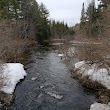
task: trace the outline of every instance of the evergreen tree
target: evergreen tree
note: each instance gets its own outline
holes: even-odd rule
[[[80,21],[82,22],[80,23],[85,23],[86,22],[86,18],[85,7],[84,3],[83,2],[82,8]]]
[[[19,5],[18,1],[14,0],[1,0],[0,3],[0,18],[3,19],[8,19],[17,18],[18,13],[17,13],[19,9]]]
[[[42,4],[39,6],[40,16],[40,18],[38,24],[36,25],[37,31],[36,36],[37,34],[37,38],[40,44],[43,44],[43,42],[49,39],[51,35],[49,21],[48,19],[49,13],[45,6]]]
[[[85,4],[83,2],[82,8],[80,21],[80,26],[81,34],[82,32],[84,35],[85,31],[86,26],[85,28],[86,22],[86,15],[85,8]]]
[[[20,31],[21,35],[20,34],[21,38],[28,38],[29,33],[34,33],[30,31],[32,27],[33,29],[36,35],[36,40],[37,38],[38,42],[42,44],[44,41],[49,39],[51,35],[50,28],[50,22],[48,18],[49,17],[49,13],[45,6],[44,5],[44,4],[39,5],[36,1],[37,0],[0,0],[0,18],[4,20],[5,19],[16,22],[16,24],[23,23],[19,25],[21,25],[21,33]],[[33,27],[31,26],[35,26]],[[17,28],[17,25],[16,26]]]
[[[52,20],[50,24],[52,36],[54,38],[60,38],[58,39],[64,38],[65,34],[66,36],[70,35],[68,36],[73,35],[75,34],[73,30],[72,29],[68,27],[68,25],[63,22],[59,22],[59,21]]]
[[[87,14],[87,20],[92,23],[96,21],[96,12],[95,1],[93,0],[92,1],[89,5],[87,9],[86,16]]]
[[[92,1],[89,5],[87,9],[86,16],[87,14],[87,22],[86,27],[87,25],[86,30],[86,32],[87,36],[94,37],[96,37],[97,33],[96,20],[97,22],[97,14],[95,4],[95,0],[92,0]]]

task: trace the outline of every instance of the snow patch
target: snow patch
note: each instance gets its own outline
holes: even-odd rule
[[[85,63],[85,61],[82,61],[75,64],[75,69],[79,69],[79,70],[82,75],[83,76],[87,76],[87,74],[90,78],[91,79],[94,81],[96,81],[104,86],[108,89],[110,90],[110,76],[106,68],[98,68],[97,64],[93,64],[91,67],[90,65]]]
[[[77,69],[84,65],[85,63],[85,61],[79,61],[81,62],[77,62],[75,65],[75,69]]]
[[[19,79],[24,79],[24,76],[28,75],[27,74],[24,69],[22,64],[18,63],[7,63],[3,65],[3,73],[2,73],[4,77],[5,75],[5,81],[4,79],[5,84],[6,85],[2,87],[1,90],[2,91],[8,94],[12,94],[13,93],[17,83],[21,80]]]
[[[91,105],[90,110],[110,110],[110,105],[97,103],[95,103]]]

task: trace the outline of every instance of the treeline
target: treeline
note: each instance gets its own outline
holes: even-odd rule
[[[48,39],[49,36],[50,38],[50,32],[48,16],[49,16],[49,13],[45,6],[43,4],[39,5],[35,0],[1,0],[0,3],[0,20],[8,20],[9,22],[9,19],[11,23],[16,25],[16,27],[19,27],[20,24],[20,27],[19,32],[20,32],[19,36],[16,37],[24,38],[37,39],[40,44],[41,42],[42,44],[43,40]]]
[[[103,66],[110,64],[110,48],[109,50],[110,44],[110,0],[99,0],[99,4],[97,7],[95,4],[95,0],[92,0],[88,6],[89,7],[85,8],[85,4],[83,2],[81,14],[80,31],[80,38],[82,38],[83,39],[85,43],[78,47],[78,51],[79,59],[84,60],[90,61],[93,63],[91,64],[98,62],[100,64],[105,65]]]
[[[59,22],[51,21],[48,19],[49,15],[49,13],[45,6],[41,2],[40,6],[36,1],[37,0],[1,0],[0,3],[0,20],[11,20],[9,21],[13,24],[17,24],[16,25],[17,28],[17,25],[21,25],[20,29],[20,33],[19,37],[22,38],[32,38],[33,40],[33,36],[39,43],[41,43],[45,40],[49,39],[50,36],[54,37],[55,36],[60,36],[64,33],[69,29],[68,25],[63,22]]]
[[[11,61],[9,60],[13,57],[12,56],[16,59],[27,47],[28,46],[34,43],[34,44],[47,45],[49,44],[51,38],[61,38],[65,36],[63,35],[73,35],[74,33],[74,32],[68,25],[63,22],[60,22],[52,21],[48,19],[49,15],[49,12],[43,3],[39,4],[38,4],[36,0],[0,0],[0,48],[0,53],[3,53],[0,55],[0,59],[2,60]]]
[[[66,38],[66,40],[68,36],[72,36],[72,38],[75,33],[73,29],[74,28],[69,27],[66,23],[53,20],[50,21],[50,26],[52,37],[53,38],[57,38],[61,39]]]
[[[110,13],[109,15],[110,9],[110,1],[108,0],[99,0],[100,2],[100,3],[96,9],[95,0],[92,0],[92,1],[87,8],[86,10],[85,8],[85,4],[83,3],[81,15],[81,19],[80,28],[83,34],[87,35],[85,36],[92,38],[90,37],[95,38],[99,38],[99,39],[105,36],[106,37],[110,37],[107,35],[109,35],[107,31],[109,30],[110,18]]]

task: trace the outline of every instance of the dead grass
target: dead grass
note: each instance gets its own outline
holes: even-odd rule
[[[24,31],[24,29],[21,30],[21,25],[22,27],[23,23],[19,21],[14,23],[12,21],[8,20],[0,20],[0,90],[4,85],[5,87],[7,76],[3,76],[3,64],[7,62],[16,62],[20,55],[24,53],[27,48],[37,44],[38,43],[34,41],[34,33],[30,33],[27,37],[26,35],[26,38],[23,38],[21,37],[25,35],[22,34],[21,36],[21,31]],[[29,36],[33,35],[32,36],[32,37]],[[31,38],[28,38],[29,37]]]
[[[85,76],[81,78],[80,81],[82,86],[87,88],[92,89],[96,91],[102,88],[102,86],[96,81],[91,80],[89,77],[90,76]]]
[[[107,41],[107,43],[100,41],[102,42],[87,43],[89,44],[84,43],[86,44],[77,45],[76,48],[77,52],[76,50],[75,54],[78,58],[80,60],[91,61],[89,62],[96,63],[97,62],[98,63],[103,62],[103,65],[105,63],[109,65],[110,61],[110,58],[107,57],[110,56],[110,48],[109,50],[110,45]]]
[[[7,53],[5,54],[6,58],[6,61],[9,62],[16,62],[17,60],[18,58],[19,60],[19,56],[20,58],[22,54],[23,56],[23,53],[28,49],[26,48],[32,47],[32,46],[37,44],[37,42],[32,40],[26,39],[16,39],[18,40],[13,40],[13,42],[9,45]]]

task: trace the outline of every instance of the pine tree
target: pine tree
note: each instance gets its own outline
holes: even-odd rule
[[[87,21],[88,21],[86,25],[87,25],[86,32],[87,36],[92,37],[96,37],[96,32],[97,34],[96,30],[97,31],[96,27],[96,23],[97,17],[95,4],[95,0],[92,0],[92,1],[89,5],[87,9],[86,16],[87,14]]]
[[[38,23],[36,27],[37,29],[37,34],[36,32],[37,38],[40,44],[42,44],[47,40],[49,39],[51,35],[49,21],[48,19],[49,13],[48,11],[43,3],[41,3],[41,5],[39,7],[40,14],[40,18]]]
[[[43,43],[44,41],[49,39],[51,35],[50,30],[49,20],[48,19],[49,13],[45,6],[43,4],[39,5],[36,1],[37,0],[0,0],[0,18],[4,20],[4,19],[12,21],[16,22],[15,23],[17,28],[17,23],[19,26],[19,24],[21,25],[21,33],[20,31],[21,35],[20,33],[21,38],[28,38],[29,33],[33,33],[34,32],[30,32],[32,27],[36,35],[36,39],[40,42],[38,43]],[[23,23],[21,24],[20,23]]]
[[[85,10],[85,6],[83,2],[82,8],[80,21],[81,23],[85,23],[86,21],[86,16],[85,13],[86,15]]]
[[[85,4],[83,2],[82,8],[80,21],[80,29],[81,31],[80,32],[85,35],[86,23],[87,22],[86,18],[87,20],[86,15],[85,8]]]

